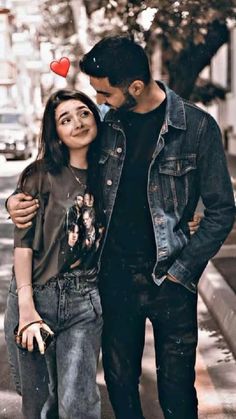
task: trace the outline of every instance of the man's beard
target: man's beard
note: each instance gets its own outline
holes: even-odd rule
[[[120,111],[125,111],[132,110],[137,104],[137,102],[135,98],[126,90],[124,93],[125,98],[124,102],[119,108]]]

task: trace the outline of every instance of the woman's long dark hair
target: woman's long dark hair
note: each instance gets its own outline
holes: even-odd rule
[[[19,189],[24,190],[24,182],[27,176],[29,176],[39,170],[43,170],[52,174],[59,174],[64,166],[69,166],[69,153],[68,149],[64,144],[60,144],[56,128],[55,111],[58,105],[68,100],[78,100],[85,104],[90,109],[94,116],[97,125],[98,133],[97,138],[93,141],[89,147],[88,156],[88,178],[87,180],[88,190],[97,196],[98,184],[98,155],[100,148],[100,133],[101,121],[98,109],[92,100],[87,95],[80,91],[66,90],[58,90],[50,96],[46,104],[43,116],[37,156],[36,160],[25,169],[21,175],[18,185]]]

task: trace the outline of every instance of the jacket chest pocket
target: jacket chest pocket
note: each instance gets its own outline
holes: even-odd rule
[[[169,157],[164,160],[160,160],[158,167],[158,171],[160,178],[164,202],[166,210],[173,210],[178,213],[183,206],[187,204],[190,191],[191,182],[195,173],[196,165],[196,155],[192,154],[188,155],[176,158],[177,157]]]

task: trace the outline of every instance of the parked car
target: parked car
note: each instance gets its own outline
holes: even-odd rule
[[[27,126],[25,118],[23,113],[14,109],[0,109],[0,154],[2,154],[8,159],[26,159],[31,157],[33,149],[34,144],[33,139],[33,134],[30,128]]]

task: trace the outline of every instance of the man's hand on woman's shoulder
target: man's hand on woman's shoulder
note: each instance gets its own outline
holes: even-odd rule
[[[38,200],[27,194],[23,193],[19,193],[10,196],[7,201],[7,209],[13,222],[18,228],[23,229],[31,226],[32,225],[31,221],[36,214],[39,206]]]
[[[188,223],[190,234],[193,235],[198,229],[200,225],[200,223],[204,215],[203,214],[203,213],[196,212],[195,214],[194,212],[193,220],[192,220],[189,222]]]

